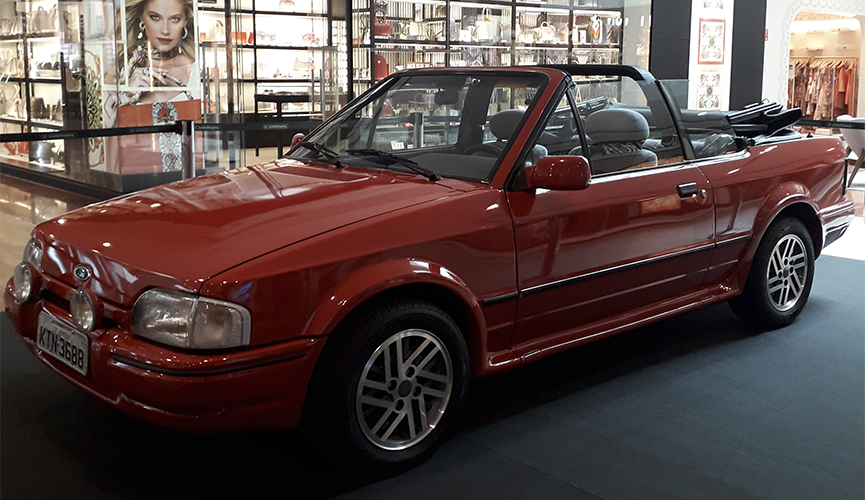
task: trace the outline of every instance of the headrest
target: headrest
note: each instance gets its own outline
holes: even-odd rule
[[[489,121],[489,126],[490,130],[495,137],[500,140],[507,140],[513,135],[523,117],[524,111],[516,109],[504,110],[492,116]]]
[[[593,143],[624,142],[641,142],[649,138],[649,127],[645,118],[639,113],[633,110],[621,108],[615,109],[603,109],[589,115],[585,121],[585,134],[591,138]]]

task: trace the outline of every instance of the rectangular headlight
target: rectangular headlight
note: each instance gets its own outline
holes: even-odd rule
[[[251,318],[248,310],[242,306],[228,302],[176,291],[157,289],[152,289],[141,295],[133,306],[131,327],[132,333],[171,346],[200,349],[216,349],[237,347],[248,345],[250,340]]]
[[[33,238],[30,238],[24,249],[22,261],[29,263],[34,266],[37,270],[41,272],[41,263],[43,252],[41,244]]]

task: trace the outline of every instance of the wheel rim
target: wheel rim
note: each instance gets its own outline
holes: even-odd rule
[[[804,242],[796,234],[788,234],[778,241],[771,254],[767,271],[767,288],[770,301],[774,308],[781,312],[786,312],[795,307],[799,300],[804,294],[807,281],[808,266],[807,253]]]
[[[453,372],[450,356],[445,346],[436,336],[425,330],[412,329],[400,332],[392,336],[380,345],[368,360],[360,377],[356,394],[356,412],[360,426],[364,434],[374,445],[387,450],[402,450],[419,443],[433,431],[445,412],[453,386]]]

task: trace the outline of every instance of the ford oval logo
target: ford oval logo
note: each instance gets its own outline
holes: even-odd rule
[[[77,280],[82,281],[86,281],[90,279],[92,273],[88,267],[83,265],[79,265],[74,268],[74,275]]]

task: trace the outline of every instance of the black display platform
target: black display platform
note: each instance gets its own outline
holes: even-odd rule
[[[0,496],[3,500],[64,498],[111,499],[369,498],[458,499],[709,499],[862,500],[865,487],[865,262],[823,257],[817,261],[816,279],[810,301],[797,323],[785,329],[760,333],[746,328],[722,303],[543,360],[512,373],[476,382],[471,389],[467,409],[455,436],[426,463],[401,475],[383,479],[349,476],[340,468],[323,463],[302,442],[300,432],[255,432],[224,435],[187,435],[165,430],[128,417],[77,389],[47,369],[26,351],[3,313],[0,352],[0,411]]]

